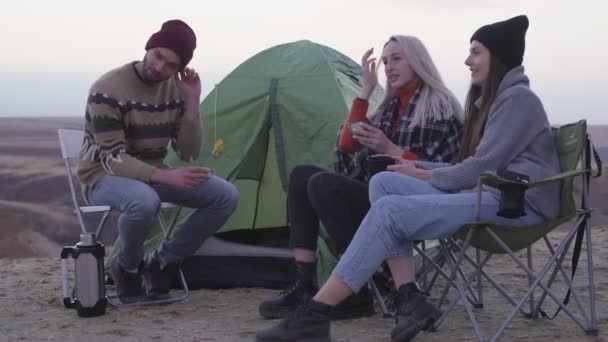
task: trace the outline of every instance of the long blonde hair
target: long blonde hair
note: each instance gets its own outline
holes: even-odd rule
[[[462,122],[463,118],[463,111],[461,105],[456,97],[445,85],[428,51],[422,42],[417,37],[411,36],[395,35],[390,37],[384,45],[385,46],[392,41],[397,42],[401,47],[409,64],[421,83],[421,92],[414,111],[411,126],[421,125],[428,120],[444,120],[456,116],[458,120]],[[390,82],[387,79],[384,98],[378,107],[377,112],[383,111],[394,96],[395,90],[390,86]]]

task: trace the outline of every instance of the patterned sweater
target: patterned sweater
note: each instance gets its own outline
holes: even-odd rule
[[[182,160],[189,161],[198,157],[202,140],[202,132],[200,121],[184,123],[184,103],[173,78],[160,83],[148,84],[143,81],[135,67],[136,61],[107,72],[93,84],[90,90],[86,107],[85,136],[80,155],[77,175],[84,188],[94,184],[100,176],[106,174],[132,178],[149,183],[151,175],[156,167],[164,167],[162,161],[166,155],[169,142]]]

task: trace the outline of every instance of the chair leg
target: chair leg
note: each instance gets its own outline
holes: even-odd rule
[[[439,265],[435,260],[431,259],[427,254],[416,245],[413,246],[415,250],[423,259],[423,266],[425,262],[429,266],[424,266],[423,271],[424,269],[424,275],[426,278],[426,268],[433,269],[435,272],[433,276],[430,281],[430,282],[425,279],[422,288],[425,292],[429,293],[436,280],[439,275],[443,276],[447,280],[450,276],[442,270],[444,262],[445,261],[441,261]],[[444,251],[440,253],[445,255]]]
[[[458,273],[459,267],[470,244],[473,231],[470,229],[461,248],[458,253],[456,260],[448,257],[447,260],[451,270],[450,273],[450,277],[438,304],[441,304],[445,298],[450,287],[456,287],[458,294],[456,298],[452,300],[447,310],[442,315],[433,325],[433,329],[437,329],[460,299],[462,299],[465,309],[474,329],[479,341],[483,341],[483,339],[475,315],[467,298],[464,288],[458,280]],[[446,245],[442,243],[442,248],[447,249]],[[446,255],[450,252],[446,250]]]
[[[156,214],[158,219],[165,239],[169,238],[172,233],[178,218],[181,211],[181,207],[178,207],[177,211],[176,212],[172,217],[169,225],[167,225],[165,220],[161,212],[160,211]]]
[[[435,269],[434,275],[433,276],[425,289],[424,288],[425,292],[430,293],[430,292],[436,281],[438,277],[441,273],[440,274],[440,269]],[[441,262],[441,263],[442,264],[437,266],[442,267],[444,262]]]
[[[481,272],[477,272],[477,302],[473,304],[475,308],[483,308],[484,305],[483,302],[482,276]],[[476,248],[476,259],[477,265],[480,265],[481,259],[481,252],[480,250]]]
[[[534,309],[535,308],[534,303],[534,290],[533,288],[530,294],[529,305],[530,303],[530,312],[529,317],[532,318],[538,318],[536,313]],[[528,268],[533,272],[532,250],[530,246],[528,246],[527,249],[527,254]],[[534,279],[532,275],[528,273],[528,287],[531,287],[532,284]]]
[[[564,260],[570,247],[571,242],[569,242],[565,248],[563,254],[559,258],[547,283],[547,287],[550,288],[552,286]],[[542,293],[542,294],[535,306],[534,312],[531,313],[532,316],[536,318],[545,300],[547,295],[546,293]],[[544,240],[549,251],[551,255],[556,254],[548,238],[544,235]]]
[[[520,311],[525,302],[528,298],[530,294],[536,286],[542,287],[545,292],[568,314],[570,318],[585,330],[584,326],[570,311],[567,307],[562,304],[559,298],[544,285],[541,281],[548,271],[551,266],[562,253],[567,242],[571,240],[576,230],[571,230],[563,241],[556,250],[556,254],[552,255],[540,272],[534,276],[534,281],[503,323],[492,339],[492,341],[496,340],[501,333],[503,332],[513,319],[516,313]],[[486,232],[500,245],[502,249],[508,253],[511,257],[522,269],[528,273],[532,273],[525,264],[524,265],[513,252],[491,229],[486,228]]]
[[[477,272],[483,276],[502,296],[514,306],[517,304],[510,296],[503,287],[499,284],[486,272],[483,269],[493,255],[493,254],[488,253],[479,264],[469,256],[465,254],[464,257],[476,270],[475,272]],[[467,282],[465,287],[469,288],[469,292],[473,293],[472,285],[473,279],[467,280]],[[520,310],[523,315],[529,316],[530,315],[523,310]],[[449,240],[452,245],[456,245],[455,241]]]
[[[590,306],[590,313],[591,319],[587,333],[594,335],[598,334],[596,311],[596,296],[595,289],[592,252],[591,241],[591,231],[589,223],[590,214],[589,210],[589,186],[591,173],[586,173],[582,178],[582,183],[581,206],[586,211],[584,220],[586,239],[588,272],[589,280]],[[582,160],[582,164],[587,168],[591,169],[591,155],[593,150],[596,161],[596,166],[598,166],[598,177],[601,173],[601,163],[593,147],[589,133],[588,135],[587,133],[585,146]]]
[[[394,313],[389,310],[385,303],[383,298],[376,285],[373,279],[368,280],[368,286],[372,291],[377,302],[381,309],[384,318],[393,317],[394,317]]]
[[[586,244],[587,254],[587,258],[588,274],[589,282],[590,304],[590,314],[591,318],[590,327],[585,331],[589,334],[596,336],[598,335],[597,321],[596,310],[596,297],[594,277],[594,267],[592,254],[591,233],[591,229],[587,219],[585,222]]]
[[[99,240],[100,234],[101,234],[107,220],[111,211],[111,210],[105,212],[104,213],[98,225],[98,227],[96,231],[95,235]]]
[[[581,315],[588,325],[588,329],[583,329],[592,335],[597,328],[597,321],[593,318],[595,307],[595,301],[590,302],[590,311],[591,319],[587,314],[577,291],[573,286],[573,279],[571,279],[562,267],[563,262],[574,239],[566,241],[565,246],[561,254],[555,262],[555,267],[547,284],[547,288],[550,288],[558,272],[559,272],[572,295]],[[540,313],[540,309],[548,293],[544,292],[536,306],[535,311]],[[578,231],[581,224],[584,224],[586,218],[580,217],[576,224],[573,226],[572,231]],[[549,251],[553,257],[556,253],[545,235],[544,239]],[[589,283],[590,298],[593,289],[593,297],[595,297],[595,288],[591,289],[592,283]],[[559,303],[561,308],[564,304]],[[588,267],[593,264],[588,263]],[[572,315],[567,311],[566,309],[567,314]]]
[[[422,263],[423,275],[422,284],[423,282],[423,288],[424,288],[426,292],[428,285],[427,279],[428,280],[426,269],[427,271],[427,262],[425,258],[423,257]],[[425,253],[426,253],[426,241],[422,241],[422,252]]]
[[[458,272],[463,281],[466,285],[465,287],[468,291],[472,297],[472,299],[467,296],[467,300],[472,303],[475,308],[479,308],[483,306],[478,303],[482,303],[479,297],[479,290],[476,291],[473,286],[473,282],[468,280],[469,279],[459,263]],[[475,263],[470,258],[466,253],[462,256],[476,268],[476,270],[473,274],[473,277],[477,271],[483,272],[479,267],[478,269],[479,262]],[[446,239],[453,248],[457,250],[461,250],[461,246],[457,242],[452,239]],[[454,253],[449,250],[448,251],[449,256],[454,262],[455,258]],[[490,258],[487,256],[486,260]]]

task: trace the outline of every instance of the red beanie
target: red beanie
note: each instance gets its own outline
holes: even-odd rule
[[[161,29],[150,37],[145,47],[146,51],[153,48],[162,47],[170,49],[176,53],[181,58],[181,71],[189,63],[192,58],[194,49],[196,48],[196,37],[194,31],[184,22],[180,20],[171,20],[162,24]]]

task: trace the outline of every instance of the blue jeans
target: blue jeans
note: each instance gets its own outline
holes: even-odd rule
[[[171,263],[178,263],[195,252],[206,239],[217,231],[225,223],[236,207],[239,195],[235,187],[230,183],[214,175],[194,189],[190,190],[178,188],[162,184],[148,184],[134,179],[109,175],[104,175],[98,179],[96,183],[88,189],[87,198],[90,205],[107,205],[122,212],[118,220],[118,230],[121,243],[118,256],[120,265],[125,269],[130,270],[136,269],[143,259],[144,254],[143,245],[156,221],[161,202],[170,202],[183,206],[196,209],[180,229],[176,230],[171,239],[164,241],[158,251],[162,266]]]
[[[382,172],[372,177],[369,189],[371,208],[358,229],[351,243],[332,274],[345,282],[354,292],[358,291],[369,279],[385,259],[400,256],[411,256],[413,252],[413,241],[418,240],[428,240],[450,236],[464,224],[475,220],[474,214],[477,198],[477,192],[448,193],[435,188],[426,181],[393,172]],[[516,219],[509,219],[495,215],[499,206],[499,194],[493,192],[483,191],[481,200],[480,219],[515,226],[525,226],[541,223],[544,219],[530,207],[526,206],[527,215]]]

